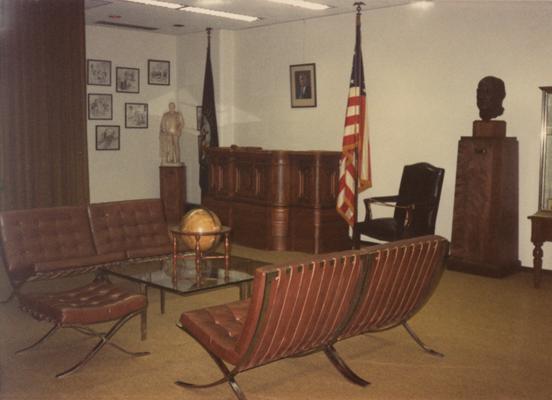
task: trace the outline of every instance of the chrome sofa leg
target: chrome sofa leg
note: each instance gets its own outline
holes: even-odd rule
[[[97,334],[100,338],[100,340],[92,350],[80,361],[72,367],[65,371],[57,374],[55,378],[63,378],[76,372],[86,365],[106,344],[111,345],[121,351],[132,356],[137,357],[145,356],[151,354],[148,352],[131,352],[115,344],[110,342],[110,340],[124,324],[135,316],[141,313],[141,310],[127,315],[117,321],[109,331],[105,334]],[[96,336],[93,330],[91,334]]]
[[[186,388],[195,389],[199,389],[212,387],[227,382],[236,396],[238,400],[247,400],[245,395],[234,378],[236,373],[231,372],[223,361],[205,347],[196,339],[196,340],[201,346],[209,355],[217,365],[224,376],[221,378],[213,382],[205,384],[195,384],[179,380],[174,383],[177,385]],[[185,332],[188,331],[179,324],[176,325]],[[196,338],[192,335],[191,335],[194,339]]]
[[[444,357],[444,354],[430,348],[425,344],[421,341],[421,340],[410,327],[407,323],[408,322],[403,322],[402,324],[403,326],[409,334],[420,347],[425,351],[433,356]]]
[[[56,324],[44,335],[34,343],[30,345],[15,352],[15,354],[18,354],[36,347],[46,340],[46,339],[54,334],[61,326],[58,324]]]
[[[340,373],[347,379],[351,382],[357,385],[364,387],[369,385],[370,383],[359,376],[351,369],[339,355],[333,345],[329,345],[324,348],[324,352],[328,358]]]

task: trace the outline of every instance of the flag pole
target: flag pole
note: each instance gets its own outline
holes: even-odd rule
[[[354,149],[355,163],[355,175],[356,173],[354,196],[354,212],[353,219],[354,223],[353,228],[353,232],[358,221],[358,195],[360,183],[360,172],[359,168],[360,166],[359,157],[360,153],[359,148],[361,131],[360,133],[360,122],[357,122],[358,126]],[[359,1],[352,4],[356,7],[355,44],[356,45],[360,46],[360,36],[359,32],[361,24],[361,15],[362,7],[366,3]],[[361,82],[362,74],[362,60],[359,56],[355,57],[356,66],[357,82]],[[355,50],[355,54],[360,54],[356,48]],[[362,83],[359,88],[362,93]]]

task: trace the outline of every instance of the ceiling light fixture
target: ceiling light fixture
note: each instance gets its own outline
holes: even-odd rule
[[[185,6],[179,9],[182,11],[184,11],[196,13],[213,16],[232,19],[237,20],[249,22],[253,22],[259,20],[259,18],[251,16],[233,13],[202,8],[189,6]]]
[[[420,0],[416,1],[413,1],[411,2],[412,6],[422,9],[427,9],[433,6],[434,6],[434,2],[431,0]]]
[[[161,7],[172,9],[179,9],[183,6],[180,4],[167,2],[163,1],[153,0],[126,0],[124,1],[135,3],[146,5],[156,6]]]
[[[267,0],[269,1],[277,3],[289,5],[302,8],[313,10],[324,10],[330,8],[330,6],[323,4],[308,1],[300,0]]]

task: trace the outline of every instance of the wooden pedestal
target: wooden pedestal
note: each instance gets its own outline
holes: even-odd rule
[[[520,263],[518,256],[518,144],[517,139],[512,137],[500,138],[472,137],[462,137],[459,143],[451,247],[451,256],[447,264],[450,269],[496,277],[503,277],[519,269]]]
[[[175,224],[179,223],[182,217],[186,201],[186,186],[185,165],[179,166],[160,166],[160,196],[163,203],[166,219],[169,224]]]

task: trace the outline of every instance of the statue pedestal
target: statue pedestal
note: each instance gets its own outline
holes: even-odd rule
[[[477,120],[473,122],[473,137],[487,137],[504,138],[506,135],[506,121],[499,120],[485,121]]]
[[[182,164],[175,166],[163,165],[159,167],[160,173],[160,195],[164,208],[166,220],[170,224],[178,224],[183,215],[183,213],[186,201],[186,185],[185,166]]]

